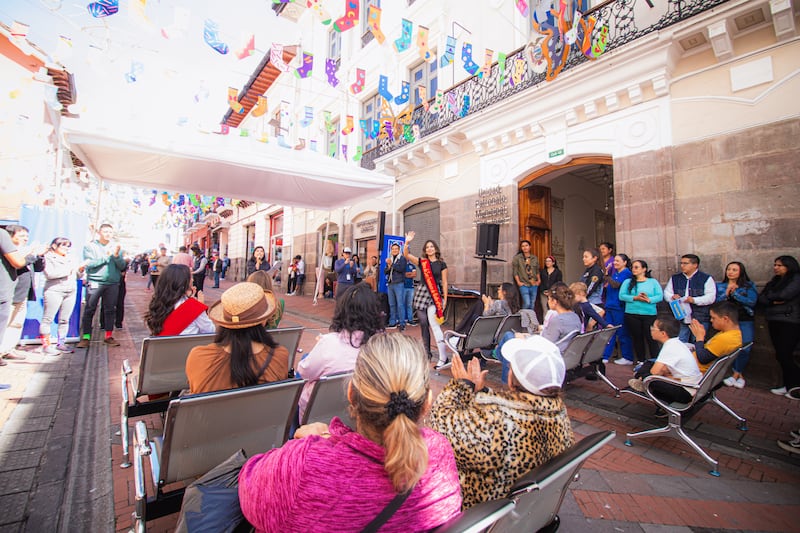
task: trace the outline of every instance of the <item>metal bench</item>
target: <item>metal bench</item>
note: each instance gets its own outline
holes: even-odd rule
[[[445,343],[448,349],[454,353],[454,357],[459,356],[463,358],[482,349],[491,349],[496,345],[497,333],[506,317],[504,316],[496,315],[494,316],[482,316],[477,318],[473,323],[468,333],[464,334],[452,330],[444,331],[444,337]],[[449,367],[452,363],[448,363],[439,368],[441,369]],[[457,339],[457,342],[451,342],[451,339]]]
[[[171,400],[167,410],[163,435],[151,438],[143,421],[137,422],[134,443],[135,452],[134,474],[136,489],[134,520],[135,532],[140,533],[146,531],[146,522],[179,511],[185,487],[165,491],[168,485],[203,475],[242,448],[248,457],[281,446],[286,440],[304,380],[286,380],[278,382],[231,390],[186,396]],[[149,461],[153,491],[148,495],[144,465],[145,457]]]
[[[347,396],[347,385],[352,377],[353,372],[341,372],[322,377],[315,383],[304,412],[300,425],[316,422],[329,423],[334,416],[338,416],[345,424],[355,427],[349,413],[349,402]]]

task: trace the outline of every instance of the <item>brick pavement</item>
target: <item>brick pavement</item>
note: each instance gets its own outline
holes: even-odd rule
[[[619,436],[586,462],[579,478],[572,486],[561,508],[562,530],[673,532],[694,531],[800,531],[800,459],[776,448],[774,439],[785,438],[787,430],[800,426],[800,404],[751,387],[740,390],[726,389],[719,392],[724,401],[748,420],[749,432],[739,432],[732,419],[711,405],[700,412],[690,424],[690,432],[720,463],[721,479],[708,476],[708,464],[678,440],[662,438],[639,440],[630,448],[623,445],[624,433],[658,425],[650,406],[633,399],[616,399],[605,384],[580,379],[568,386],[565,399],[578,438],[601,429],[615,429]],[[40,400],[35,409],[26,406],[34,396],[31,386],[40,374],[49,373],[54,363],[34,360],[0,368],[0,381],[13,383],[12,390],[0,392],[0,503],[0,532],[34,530],[26,526],[37,483],[32,477],[42,470],[41,430],[53,431],[51,402]],[[112,488],[116,532],[130,529],[133,506],[133,469],[120,469],[121,447],[119,438],[120,370],[122,359],[130,359],[134,369],[141,340],[147,333],[140,319],[151,293],[144,291],[144,279],[134,278],[129,283],[125,328],[114,333],[122,346],[108,349],[96,342],[97,356],[107,355],[107,365],[101,367],[107,375],[107,415],[110,424],[111,446],[104,450],[106,460],[110,459],[109,483]],[[313,306],[311,297],[286,297],[286,314],[282,325],[303,325],[306,329],[299,347],[306,352],[314,345],[316,334],[326,332],[334,302],[321,299]],[[631,368],[609,365],[608,376],[617,384],[626,383]],[[177,517],[171,516],[148,523],[149,531],[172,531]],[[30,449],[27,454],[6,444],[9,434],[30,433],[17,447]],[[231,283],[223,280],[221,288],[206,290],[206,303],[214,302]],[[433,374],[432,384],[437,393],[450,376]],[[159,416],[145,417],[149,427],[155,430],[162,428]],[[82,367],[81,353],[60,359]],[[499,366],[490,366],[490,380],[499,381]],[[419,337],[419,328],[409,328],[406,333]]]

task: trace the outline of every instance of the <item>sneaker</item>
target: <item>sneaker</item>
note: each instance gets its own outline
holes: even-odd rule
[[[795,439],[790,441],[786,441],[778,440],[777,445],[784,450],[793,453],[800,453],[800,439]]]
[[[46,345],[48,346],[42,346],[41,349],[41,353],[45,355],[61,355],[61,353],[55,346],[51,345]]]
[[[16,360],[22,360],[26,359],[26,355],[25,355],[17,350],[12,350],[11,352],[7,353],[2,356],[3,359]]]
[[[117,347],[121,344],[112,337],[107,337],[109,338],[105,338],[103,342],[108,346],[112,346]]]
[[[745,386],[746,382],[743,378],[739,378],[735,380],[734,387],[738,389],[743,389]]]
[[[447,368],[451,366],[451,362],[447,361],[438,360],[436,366],[435,364],[434,369],[438,371]]]
[[[406,326],[404,324],[400,324],[398,327],[398,328],[400,332],[404,332],[406,330]]]
[[[795,387],[791,389],[784,395],[788,398],[794,400],[800,400],[800,387]]]
[[[780,388],[775,388],[770,390],[770,392],[777,395],[784,396],[788,393],[786,387],[778,387]]]
[[[417,321],[412,321],[408,323],[408,325],[413,327],[417,327],[419,326],[419,322]]]
[[[0,366],[7,366],[8,363],[3,360],[3,358],[0,358]]]
[[[633,361],[623,358],[619,358],[615,360],[614,359],[614,364],[625,366],[628,366],[633,365]]]
[[[60,343],[56,345],[57,350],[64,353],[73,353],[74,349],[70,346],[62,343]]]
[[[732,376],[728,377],[723,380],[724,385],[728,386],[729,387],[733,387],[736,385],[737,379]]]
[[[397,328],[397,324],[389,324],[386,329],[395,329]]]
[[[0,384],[0,390],[7,390],[11,388],[11,385],[7,384]],[[3,364],[5,364],[4,362]],[[0,366],[2,366],[1,364]]]
[[[90,344],[90,339],[85,338],[81,338],[79,342],[75,345],[75,348],[82,349],[88,348]]]
[[[631,378],[628,382],[629,386],[634,390],[643,393],[645,392],[645,387],[642,380],[637,378]]]
[[[793,430],[789,432],[789,433],[793,439],[800,439],[800,429],[796,430]]]

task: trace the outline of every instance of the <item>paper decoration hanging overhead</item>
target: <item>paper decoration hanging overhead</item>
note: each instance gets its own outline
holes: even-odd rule
[[[454,59],[454,55],[456,46],[456,38],[453,36],[447,36],[445,50],[440,59],[440,67],[444,68],[444,67],[448,66],[453,63]]]
[[[358,23],[360,10],[359,1],[361,0],[344,0],[345,6],[345,14],[334,22],[334,29],[339,32],[346,31],[353,28]]]
[[[283,45],[276,43],[272,43],[269,62],[273,64],[279,71],[284,72],[288,72],[290,69],[289,65],[283,60]]]
[[[125,74],[125,78],[128,83],[132,83],[136,82],[139,76],[143,72],[144,68],[143,63],[136,61],[132,61],[130,71]]]
[[[385,40],[385,35],[380,28],[381,16],[382,11],[380,7],[370,4],[368,8],[368,25],[370,30],[378,43],[383,44]]]
[[[221,40],[218,27],[216,23],[210,19],[206,19],[204,23],[204,41],[212,48],[219,53],[223,55],[228,53],[229,49],[228,45]]]
[[[303,58],[301,66],[295,70],[295,76],[301,79],[307,78],[311,76],[313,67],[313,54],[303,52],[302,55]]]
[[[394,41],[394,46],[397,52],[399,53],[403,52],[409,48],[411,43],[413,26],[412,22],[406,19],[402,19],[401,23],[402,27],[401,32],[401,37],[400,37]]]
[[[98,0],[87,5],[88,12],[95,18],[101,18],[116,14],[119,10],[119,0]]]
[[[431,63],[436,60],[436,55],[428,48],[428,42],[429,28],[420,25],[418,26],[417,41],[420,56],[426,63]]]
[[[350,86],[350,90],[353,95],[357,94],[361,92],[365,85],[365,70],[358,68],[356,70],[356,81]]]
[[[246,58],[253,54],[255,47],[255,41],[254,36],[251,32],[251,34],[244,36],[242,46],[237,50],[235,52],[236,57],[241,60]]]
[[[22,23],[18,21],[14,21],[11,26],[10,31],[11,38],[17,40],[26,40],[29,29],[29,25]]]
[[[254,117],[259,117],[265,114],[268,110],[268,104],[267,97],[262,95],[263,96],[258,96],[257,102],[251,111],[251,115]]]
[[[228,94],[227,99],[230,107],[234,112],[239,113],[244,113],[244,108],[238,100],[238,90],[232,87],[228,87]]]
[[[174,16],[172,24],[161,29],[161,35],[166,39],[179,39],[184,37],[189,27],[190,11],[183,7],[176,6],[174,9]]]
[[[330,25],[332,18],[322,5],[322,0],[307,0],[307,7],[311,8],[319,20],[325,25]]]
[[[327,80],[330,85],[335,88],[339,83],[339,81],[336,75],[338,70],[338,65],[336,60],[332,58],[326,58],[326,64],[325,71],[327,76]]]

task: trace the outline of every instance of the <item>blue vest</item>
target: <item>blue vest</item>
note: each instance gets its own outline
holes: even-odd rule
[[[673,293],[683,296],[702,297],[705,293],[705,285],[710,276],[707,274],[698,270],[689,280],[689,291],[687,295],[686,291],[687,279],[683,273],[673,275],[671,279],[672,283]],[[709,309],[710,305],[702,305],[690,304],[692,311],[692,318],[696,318],[700,322],[708,322],[710,318]]]

